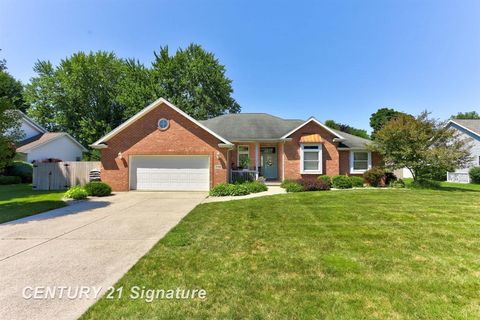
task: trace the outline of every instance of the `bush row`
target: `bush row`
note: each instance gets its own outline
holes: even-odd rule
[[[74,186],[67,190],[64,195],[67,198],[78,200],[84,199],[88,196],[94,196],[101,197],[110,195],[112,191],[111,187],[107,183],[96,181],[87,183],[85,186]]]
[[[363,187],[363,178],[359,177],[351,176],[340,175],[333,177],[323,175],[313,179],[288,180],[282,181],[281,187],[285,189],[288,192],[316,191],[326,190],[330,190],[331,188],[344,189],[348,189],[354,187]]]
[[[0,185],[1,185],[20,184],[22,181],[21,177],[17,176],[0,176]]]
[[[365,184],[375,187],[381,187],[388,186],[398,188],[405,188],[405,183],[401,180],[397,180],[396,176],[392,173],[386,172],[381,168],[373,168],[367,171],[366,171],[363,177],[355,176],[338,175],[333,177],[327,176],[325,175],[319,176],[315,179],[285,180],[280,186],[288,192],[317,191],[322,190],[329,190],[330,188],[341,189],[359,188],[364,187]]]
[[[214,197],[227,196],[237,196],[246,195],[252,193],[256,193],[269,190],[265,184],[258,181],[254,181],[252,182],[246,182],[233,184],[223,183],[216,186],[210,190],[209,195]]]

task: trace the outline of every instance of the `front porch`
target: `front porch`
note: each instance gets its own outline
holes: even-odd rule
[[[284,142],[235,142],[235,146],[231,153],[229,182],[241,181],[253,181],[263,177],[267,181],[282,181],[283,173],[283,153]]]

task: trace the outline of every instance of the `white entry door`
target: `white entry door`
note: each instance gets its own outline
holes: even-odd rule
[[[183,191],[209,191],[210,169],[209,156],[131,156],[130,161],[130,189],[134,190]]]

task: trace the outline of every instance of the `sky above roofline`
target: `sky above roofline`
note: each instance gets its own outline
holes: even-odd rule
[[[0,4],[0,57],[7,59],[8,72],[25,83],[34,75],[32,68],[37,59],[49,60],[55,63],[77,51],[113,50],[120,57],[135,57],[148,66],[153,59],[153,52],[166,44],[172,50],[194,42],[213,52],[226,67],[228,76],[233,80],[234,96],[241,106],[243,112],[264,112],[284,118],[307,119],[312,116],[322,121],[330,119],[368,130],[370,114],[385,106],[416,115],[427,108],[435,117],[444,119],[460,111],[480,110],[480,99],[480,1],[467,0],[457,1],[393,1],[291,1],[283,3],[276,1],[92,1],[51,1],[3,0]]]

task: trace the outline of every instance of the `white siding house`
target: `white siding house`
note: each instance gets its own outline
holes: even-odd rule
[[[467,139],[469,142],[471,155],[473,159],[470,164],[463,168],[459,168],[452,172],[447,172],[447,181],[451,182],[468,183],[470,182],[469,174],[468,173],[470,168],[477,166],[480,166],[480,120],[471,120],[457,119],[453,119],[449,121],[448,126],[457,130],[458,130],[460,139]]]
[[[63,132],[47,132],[47,130],[36,123],[23,113],[19,111],[21,115],[21,122],[20,127],[23,134],[23,139],[17,142],[17,159],[29,162],[37,162],[52,159],[64,161],[77,161],[81,160],[83,152],[87,151],[81,144],[68,134]]]

